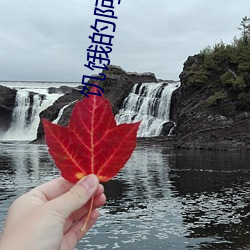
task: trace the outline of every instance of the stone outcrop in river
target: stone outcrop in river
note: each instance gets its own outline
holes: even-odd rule
[[[16,90],[3,86],[0,85],[0,127],[0,132],[2,131],[6,131],[11,125],[12,118],[12,114],[15,106],[15,102],[16,94],[17,90]]]

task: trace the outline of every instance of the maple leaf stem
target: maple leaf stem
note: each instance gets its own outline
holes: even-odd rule
[[[90,203],[90,207],[87,215],[86,220],[83,226],[80,230],[82,232],[86,231],[87,233],[87,226],[92,210],[93,210],[94,196],[92,196]]]

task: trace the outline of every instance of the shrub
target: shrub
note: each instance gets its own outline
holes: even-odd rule
[[[204,56],[209,55],[211,55],[213,53],[213,49],[209,46],[206,47],[202,50],[201,50],[199,54]]]
[[[222,84],[232,86],[235,80],[235,77],[232,72],[228,71],[224,73],[220,78],[220,79],[222,83]]]
[[[208,98],[207,103],[208,106],[214,106],[220,103],[221,103],[221,101],[227,98],[227,93],[223,91],[218,91],[220,92],[217,92],[213,95]]]
[[[195,64],[193,64],[190,68],[188,74],[188,81],[190,85],[199,86],[203,84],[207,83],[208,79],[208,71],[205,70],[202,66],[198,66]]]
[[[246,85],[242,76],[238,76],[235,80],[233,84],[233,86],[234,90],[239,91],[243,91],[246,87]]]
[[[230,71],[228,71],[222,75],[220,79],[221,79],[222,84],[227,85],[233,88],[234,91],[239,92],[243,91],[246,87],[243,76],[238,76],[232,72]]]

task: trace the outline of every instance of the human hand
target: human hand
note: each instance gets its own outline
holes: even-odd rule
[[[95,223],[99,215],[97,208],[103,205],[106,200],[103,186],[99,184],[98,178],[92,174],[84,178],[74,185],[61,177],[44,184],[33,189],[15,200],[9,210],[0,245],[0,250],[72,250],[77,243],[91,226]],[[94,197],[93,209],[84,232],[80,230],[84,225],[89,209],[89,201],[93,195]]]

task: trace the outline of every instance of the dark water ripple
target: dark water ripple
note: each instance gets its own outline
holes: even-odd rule
[[[89,249],[154,249],[250,249],[250,167],[250,157],[245,153],[192,151],[168,151],[158,146],[156,147],[152,146],[138,146],[125,168],[120,172],[116,178],[105,184],[105,192],[107,196],[107,203],[101,210],[101,217],[96,225],[77,246],[77,250]],[[1,227],[10,204],[18,196],[35,186],[60,175],[48,155],[46,146],[14,143],[16,144],[0,144],[0,215]]]

